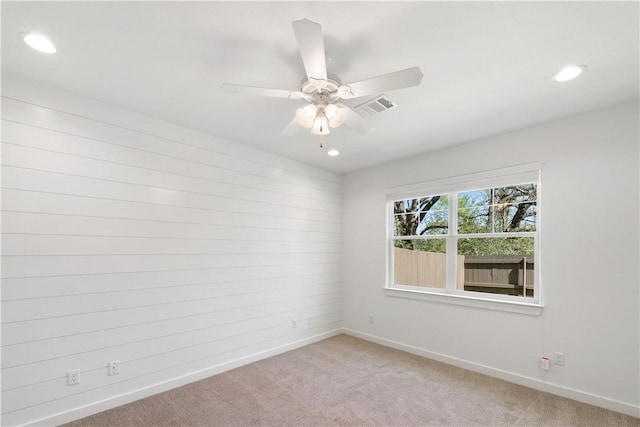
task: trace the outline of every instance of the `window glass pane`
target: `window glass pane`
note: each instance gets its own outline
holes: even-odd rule
[[[523,202],[527,201],[530,202],[535,202],[537,199],[537,185],[533,183],[519,185],[502,187],[495,188],[493,191],[493,204]]]
[[[423,235],[448,234],[448,212],[440,210],[441,211],[436,211],[420,212],[419,216],[420,222],[416,230],[416,235]]]
[[[482,207],[460,208],[458,211],[458,233],[464,234],[477,233],[485,233],[492,232],[491,216],[489,215],[490,209],[489,205]]]
[[[491,201],[491,190],[487,189],[483,190],[480,190],[458,193],[458,207],[462,208],[478,206],[489,206]]]
[[[527,232],[536,231],[536,221],[537,215],[536,206],[536,202],[523,202],[523,203],[508,205],[504,205],[496,208],[494,212],[494,224],[495,232],[510,232],[525,231]]]
[[[394,236],[418,236],[423,235],[448,234],[448,198],[445,194],[436,196],[430,196],[417,199],[411,199],[396,201],[394,203]]]
[[[511,238],[467,238],[458,240],[458,262],[464,262],[464,290],[470,291],[510,295],[533,297],[534,281],[534,251],[535,241],[533,237],[515,237]]]
[[[533,183],[527,184],[503,187],[496,188],[492,190],[492,206],[495,232],[536,231],[536,215],[537,185]]]
[[[405,200],[402,200],[394,202],[394,214],[408,213],[412,212],[416,212],[418,211],[417,207],[418,199],[409,199]]]
[[[406,214],[394,215],[394,236],[403,236],[414,235],[413,231],[417,228],[418,221],[418,217],[417,212],[413,214],[409,213]]]
[[[471,233],[488,233],[493,232],[493,220],[491,208],[492,191],[489,189],[458,193],[458,233],[464,234]]]
[[[394,243],[394,283],[400,285],[422,286],[436,288],[446,288],[446,241],[440,238],[432,239],[396,240]]]
[[[536,223],[537,211],[536,207],[537,197],[537,187],[535,183],[526,184],[458,193],[458,233],[462,234],[530,231],[536,231]]]

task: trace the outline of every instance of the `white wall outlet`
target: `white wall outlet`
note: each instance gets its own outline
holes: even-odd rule
[[[119,373],[119,367],[120,361],[112,361],[108,363],[108,374],[109,376],[118,375]]]
[[[297,328],[297,321],[298,320],[294,319],[292,321],[292,328]]]
[[[545,356],[540,359],[540,368],[543,370],[547,371],[549,370],[549,366],[550,358]]]
[[[565,364],[565,353],[555,352],[553,354],[553,362],[555,365],[564,366]]]
[[[373,314],[369,314],[369,323],[374,323],[374,316]]]
[[[67,372],[67,385],[72,386],[70,385],[75,385],[80,383],[80,371],[78,370],[71,370]]]

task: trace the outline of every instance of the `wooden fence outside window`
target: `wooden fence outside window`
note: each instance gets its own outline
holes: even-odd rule
[[[533,296],[534,280],[534,260],[532,255],[506,255],[472,256],[457,255],[457,289],[471,291],[522,296],[524,291],[528,297]],[[395,284],[439,288],[446,288],[446,255],[441,253],[427,252],[398,248],[394,248],[394,274]]]

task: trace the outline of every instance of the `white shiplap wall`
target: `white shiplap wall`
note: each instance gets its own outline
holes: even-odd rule
[[[2,425],[62,422],[332,334],[341,327],[341,259],[342,177],[251,148],[4,75],[2,93]],[[81,384],[66,386],[66,371],[80,368]],[[120,360],[120,375],[107,376],[107,362]]]

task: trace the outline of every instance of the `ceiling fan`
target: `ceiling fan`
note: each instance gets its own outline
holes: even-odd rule
[[[418,66],[343,85],[336,76],[329,76],[327,72],[322,26],[307,19],[293,21],[293,27],[306,73],[306,77],[299,90],[274,89],[225,83],[222,87],[228,92],[263,96],[306,100],[309,104],[297,110],[294,118],[280,135],[292,135],[301,127],[309,129],[312,134],[323,135],[330,133],[330,128],[335,128],[344,123],[365,134],[374,128],[352,109],[340,102],[341,99],[349,99],[378,94],[387,91],[420,85],[423,75]]]

